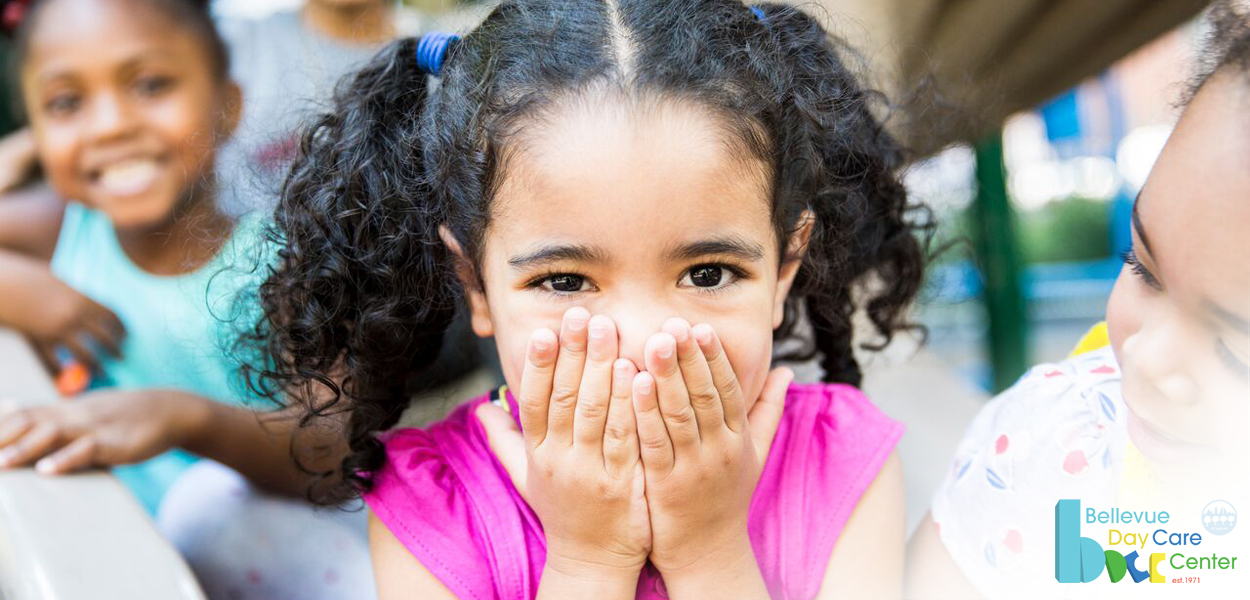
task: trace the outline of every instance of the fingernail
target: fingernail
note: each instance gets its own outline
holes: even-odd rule
[[[652,379],[648,376],[644,377],[640,377],[637,382],[637,386],[639,393],[644,394],[650,394],[652,390]]]
[[[681,343],[685,342],[689,336],[689,331],[688,327],[683,326],[675,328],[672,334],[675,338],[676,342]]]
[[[54,472],[56,465],[51,459],[45,458],[37,462],[34,469],[41,474],[50,474]]]
[[[589,328],[589,337],[593,339],[603,339],[606,335],[608,325],[599,319],[592,319]]]
[[[667,340],[663,340],[659,345],[657,349],[657,354],[660,358],[664,358],[666,359],[672,356],[674,351],[674,345]]]
[[[532,339],[532,343],[535,350],[541,353],[545,352],[551,348],[554,344],[544,335],[535,335]]]
[[[567,326],[570,331],[579,331],[585,328],[588,318],[583,311],[571,311],[566,318],[566,322]]]
[[[696,326],[692,332],[697,342],[702,345],[710,344],[712,339],[712,334],[709,327],[700,326]]]

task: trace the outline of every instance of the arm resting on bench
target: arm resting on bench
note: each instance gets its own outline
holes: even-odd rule
[[[187,564],[161,534],[130,492],[108,473],[98,471],[59,477],[40,476],[29,468],[0,471],[0,598],[7,600],[71,600],[81,598],[108,600],[204,600],[204,596]],[[0,398],[11,398],[23,402],[55,401],[57,394],[43,368],[25,341],[9,330],[0,330]]]

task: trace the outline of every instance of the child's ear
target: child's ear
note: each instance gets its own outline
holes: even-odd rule
[[[797,227],[790,235],[785,251],[787,254],[780,267],[774,301],[773,330],[781,325],[784,315],[785,302],[801,264],[806,254],[813,229],[815,225],[815,215],[809,210],[805,210],[800,216]]]
[[[439,225],[439,235],[443,242],[453,254],[456,265],[455,271],[469,302],[472,329],[477,336],[484,338],[493,336],[493,325],[484,292],[478,285],[470,262],[465,255],[462,248],[452,232],[444,225]]]
[[[223,108],[222,140],[229,139],[235,132],[241,121],[244,97],[241,87],[234,80],[227,80],[224,85]]]

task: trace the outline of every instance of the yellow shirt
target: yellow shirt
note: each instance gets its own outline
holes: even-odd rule
[[[1124,463],[1120,481],[1119,496],[1124,502],[1130,503],[1142,501],[1147,498],[1158,500],[1166,488],[1161,485],[1161,481],[1140,453],[1129,440],[1125,453]],[[1074,356],[1102,348],[1110,344],[1106,322],[1100,322],[1091,328],[1082,338],[1073,350],[1070,356]]]

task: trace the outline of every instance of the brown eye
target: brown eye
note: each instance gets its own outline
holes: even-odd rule
[[[146,76],[136,80],[135,87],[138,93],[142,96],[152,97],[157,96],[171,88],[173,84],[173,79],[165,76]]]
[[[692,283],[698,287],[714,287],[720,283],[723,275],[723,268],[712,266],[701,266],[695,268],[690,271]]]
[[[551,291],[563,293],[571,293],[580,291],[584,282],[584,278],[577,275],[564,274],[548,277],[545,283],[549,283]]]
[[[711,293],[717,293],[733,285],[745,277],[744,273],[731,266],[723,264],[704,264],[695,266],[688,270],[679,285],[685,287],[694,287],[698,292]]]
[[[70,114],[77,110],[81,103],[80,97],[75,94],[58,94],[47,101],[44,106],[45,110],[50,114],[56,116],[62,116]]]

